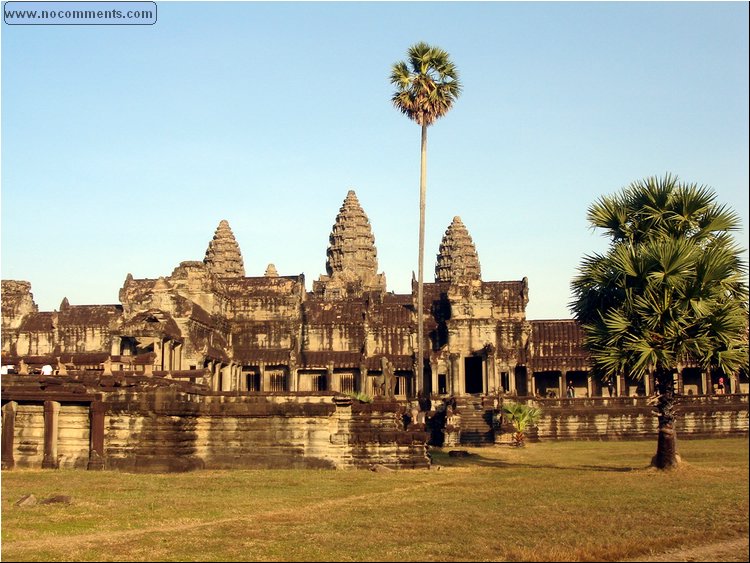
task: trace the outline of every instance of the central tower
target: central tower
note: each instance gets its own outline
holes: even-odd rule
[[[350,189],[335,220],[329,239],[326,264],[327,275],[323,275],[313,285],[313,292],[327,299],[361,296],[363,292],[373,291],[384,292],[386,288],[385,275],[377,273],[377,253],[369,220],[362,208],[354,191]]]

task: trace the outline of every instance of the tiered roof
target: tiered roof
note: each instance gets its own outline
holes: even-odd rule
[[[362,208],[353,190],[349,190],[333,226],[330,238],[330,245],[327,252],[326,269],[329,275],[350,271],[360,278],[365,278],[377,274],[377,254],[369,220]]]
[[[471,237],[468,232],[460,217],[456,216],[446,231],[440,246],[435,269],[435,282],[467,282],[481,280],[480,266],[476,249]]]
[[[209,243],[204,260],[204,262],[210,271],[219,277],[244,277],[245,273],[243,261],[239,246],[227,221],[223,219],[217,228],[213,238]]]

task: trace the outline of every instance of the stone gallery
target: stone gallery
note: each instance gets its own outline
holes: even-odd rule
[[[581,332],[574,320],[527,320],[528,281],[483,281],[474,241],[458,216],[447,228],[437,254],[434,283],[424,284],[424,342],[417,342],[416,281],[409,295],[388,292],[385,275],[378,272],[377,252],[370,223],[353,190],[349,191],[333,224],[325,265],[326,271],[306,290],[304,275],[282,276],[271,263],[262,277],[246,277],[241,250],[227,221],[220,222],[202,260],[181,262],[168,276],[138,280],[128,273],[115,305],[74,305],[63,299],[58,311],[39,312],[28,281],[2,280],[2,467],[101,467],[137,470],[181,470],[205,467],[301,466],[324,467],[429,467],[427,444],[501,444],[508,432],[494,420],[498,408],[506,398],[543,402],[545,414],[535,438],[608,438],[649,434],[657,429],[647,402],[654,381],[637,382],[621,377],[608,386],[590,374]],[[718,376],[687,364],[675,373],[675,385],[686,398],[684,432],[702,434],[747,433],[747,374],[725,376],[727,395],[717,396]],[[418,378],[416,348],[422,345],[425,362]]]

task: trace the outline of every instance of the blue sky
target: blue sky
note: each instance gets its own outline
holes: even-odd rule
[[[220,220],[227,219],[242,249],[247,276],[261,275],[272,261],[281,275],[305,274],[307,287],[324,272],[328,235],[348,190],[354,189],[371,223],[388,289],[405,294],[417,265],[419,156],[419,128],[390,106],[389,68],[418,40],[446,48],[458,68],[465,89],[452,111],[429,129],[425,280],[433,281],[435,257],[443,234],[455,215],[462,217],[477,247],[484,280],[530,280],[528,319],[569,318],[570,282],[583,255],[604,249],[607,240],[587,227],[586,210],[592,202],[639,179],[670,172],[689,182],[708,185],[742,217],[741,246],[748,248],[748,4],[744,2],[631,3],[389,2],[361,3],[158,2],[158,22],[152,26],[2,26],[2,136],[1,263],[3,279],[28,279],[40,310],[56,310],[65,296],[73,304],[118,303],[118,292],[129,272],[137,278],[167,276],[183,260],[201,260]]]

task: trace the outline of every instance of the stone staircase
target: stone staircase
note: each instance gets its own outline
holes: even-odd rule
[[[460,415],[460,441],[461,445],[470,446],[478,446],[493,445],[495,440],[494,432],[492,422],[494,411],[492,407],[484,405],[481,397],[475,396],[456,397],[456,410]]]

